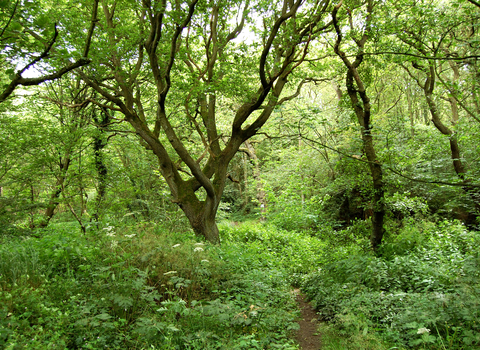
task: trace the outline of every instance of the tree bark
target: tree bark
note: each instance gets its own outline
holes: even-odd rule
[[[370,20],[373,10],[373,1],[367,1],[367,13],[365,31],[360,39],[354,39],[359,51],[355,56],[355,61],[351,62],[345,53],[340,48],[343,36],[337,18],[337,13],[342,3],[336,6],[332,14],[334,27],[337,35],[337,39],[334,46],[335,53],[340,57],[347,68],[346,83],[347,91],[351,101],[353,109],[356,115],[361,128],[364,151],[368,161],[373,184],[373,201],[372,232],[370,238],[372,248],[376,252],[381,244],[384,233],[384,218],[385,214],[384,195],[383,172],[381,164],[377,158],[374,146],[371,121],[371,106],[369,97],[367,96],[366,89],[358,71],[358,68],[364,60],[363,49],[368,37],[370,25]]]
[[[243,170],[244,184],[243,182],[244,187],[243,194],[244,192],[243,202],[242,208],[246,209],[249,201],[248,192],[248,155],[246,154],[244,154],[242,158],[243,158]]]
[[[411,138],[413,139],[415,135],[414,126],[414,117],[415,117],[412,104],[411,88],[409,87],[407,87],[406,94],[408,106],[408,113],[410,121],[411,134]]]
[[[188,219],[196,235],[203,238],[212,243],[219,243],[219,233],[215,218],[220,200],[216,198],[208,198],[204,201],[199,201],[195,195],[195,198],[192,197],[184,199],[179,205],[182,210]]]
[[[95,201],[95,209],[94,213],[92,217],[95,221],[99,221],[99,213],[101,205],[106,193],[107,184],[107,180],[108,170],[104,162],[103,154],[103,150],[106,145],[106,141],[104,141],[102,135],[104,131],[103,128],[107,126],[110,121],[110,117],[107,110],[102,110],[102,118],[101,120],[97,117],[95,113],[91,115],[97,125],[97,134],[93,138],[93,144],[95,163],[97,174],[98,187],[97,188],[97,195]]]

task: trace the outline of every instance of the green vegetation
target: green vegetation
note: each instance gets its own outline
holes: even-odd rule
[[[228,241],[218,247],[196,241],[191,235],[167,234],[149,223],[139,227],[117,227],[109,226],[89,232],[85,237],[75,228],[62,225],[37,233],[38,237],[17,237],[14,242],[4,243],[0,252],[1,314],[1,347],[8,349],[24,348],[33,349],[72,348],[95,349],[107,347],[113,349],[260,349],[277,344],[280,349],[295,349],[293,342],[286,338],[295,327],[294,321],[298,314],[289,287],[286,270],[273,264],[274,259],[259,253],[260,247],[249,247],[239,241]]]
[[[293,338],[298,314],[293,290],[300,288],[317,308],[323,349],[393,349],[466,350],[480,348],[480,237],[480,3],[476,0],[50,0],[0,0],[0,349],[299,349]]]
[[[161,227],[146,223],[142,225],[115,227],[110,225],[81,234],[77,228],[65,224],[38,231],[32,236],[4,237],[0,257],[0,347],[7,349],[39,349],[66,348],[97,349],[101,348],[122,349],[260,349],[298,349],[290,336],[298,326],[295,321],[299,314],[291,290],[291,272],[299,273],[307,270],[315,263],[309,260],[309,251],[292,251],[291,247],[282,244],[288,241],[307,248],[311,239],[307,237],[296,238],[284,232],[248,225],[241,229],[225,226],[226,238],[220,247],[197,241],[191,234],[165,233]],[[280,255],[288,249],[293,264],[288,264]],[[245,241],[255,240],[254,245]]]
[[[378,256],[361,250],[358,245],[352,244],[336,249],[331,247],[329,262],[323,265],[320,271],[309,275],[302,286],[319,311],[320,318],[330,323],[325,330],[328,334],[334,333],[333,342],[344,337],[345,349],[381,349],[380,340],[400,348],[411,349],[476,349],[480,344],[480,257],[478,247],[480,236],[477,232],[469,232],[461,223],[444,221],[435,224],[427,221],[408,220],[397,233],[388,237],[382,248],[382,255]],[[326,349],[335,349],[335,345]]]
[[[75,224],[58,224],[29,233],[23,231],[3,236],[0,254],[0,347],[7,349],[76,349],[151,349],[297,349],[292,333],[299,327],[295,322],[299,315],[291,286],[300,286],[318,310],[323,349],[476,349],[480,344],[480,257],[479,252],[480,234],[468,230],[460,222],[406,219],[397,233],[388,233],[380,256],[368,250],[369,225],[361,222],[322,239],[307,233],[283,230],[270,224],[224,222],[220,225],[222,245],[213,245],[200,241],[191,233],[166,232],[165,228],[151,223],[128,225],[105,224],[88,230],[84,236]]]

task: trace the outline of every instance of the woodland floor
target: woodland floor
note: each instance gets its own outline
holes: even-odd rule
[[[298,322],[301,328],[297,331],[296,339],[300,345],[300,350],[319,350],[321,346],[321,338],[318,332],[317,327],[317,323],[318,319],[316,313],[310,304],[305,300],[305,296],[301,293],[299,289],[295,289],[294,291],[296,295],[297,302],[301,311],[301,318]]]

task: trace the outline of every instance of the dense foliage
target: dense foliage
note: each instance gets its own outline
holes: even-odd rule
[[[161,227],[146,223],[134,227],[109,225],[89,230],[86,236],[71,225],[58,225],[49,229],[39,230],[32,236],[13,236],[3,237],[0,259],[0,344],[3,349],[50,349],[54,348],[85,349],[97,349],[107,347],[113,349],[262,349],[266,348],[297,349],[291,337],[298,314],[290,285],[292,273],[304,273],[314,264],[308,251],[289,249],[289,260],[279,251],[287,240],[298,246],[309,247],[310,252],[318,253],[321,243],[317,249],[309,246],[309,237],[295,237],[285,232],[250,226],[241,229],[225,226],[226,238],[220,247],[197,241],[191,234],[168,233]],[[248,243],[256,236],[256,244]]]
[[[451,349],[476,349],[480,344],[479,303],[480,297],[479,252],[477,248],[480,236],[477,232],[470,232],[459,222],[442,221],[436,224],[425,221],[408,220],[398,233],[389,237],[383,247],[381,258],[360,250],[359,245],[351,243],[330,251],[331,256],[318,272],[309,275],[304,284],[304,290],[309,295],[319,311],[320,318],[333,324],[338,335],[346,338],[343,346],[353,339],[360,338],[364,348],[380,349],[380,340],[402,348]],[[360,232],[365,230],[361,227],[357,227]]]
[[[404,0],[398,1],[357,0],[235,1],[0,0],[0,267],[0,348],[137,349],[297,349],[292,337],[298,315],[292,290],[300,287],[318,309],[324,349],[474,349],[480,347],[479,310],[480,145],[479,46],[480,7],[477,1]]]
[[[431,211],[475,225],[479,204],[478,175],[479,103],[477,91],[478,11],[473,4],[451,2],[391,3],[364,2],[250,3],[193,2],[166,6],[150,2],[115,5],[115,1],[85,1],[83,7],[64,2],[58,7],[45,0],[12,2],[2,8],[1,59],[7,68],[0,75],[3,83],[14,88],[1,104],[1,130],[0,219],[4,224],[45,227],[57,213],[68,212],[84,230],[88,221],[126,214],[157,221],[172,209],[169,200],[180,206],[195,232],[213,242],[219,239],[215,221],[218,212],[257,213],[264,218],[301,199],[304,226],[315,226],[327,205],[336,220],[347,225],[355,218],[372,218],[372,246],[382,243],[384,215],[389,215],[388,197],[404,194],[406,198],[426,198]],[[83,68],[63,70],[88,56]],[[297,228],[290,219],[285,225]],[[263,18],[263,30],[256,24]]]
[[[360,221],[346,229],[320,239],[308,233],[284,230],[265,224],[224,222],[221,226],[223,241],[219,247],[198,241],[192,233],[171,232],[167,228],[149,223],[126,224],[121,222],[91,227],[84,236],[74,223],[51,226],[47,229],[3,235],[0,253],[0,339],[2,348],[50,349],[54,347],[88,349],[108,348],[129,349],[298,349],[291,337],[298,326],[295,322],[299,317],[291,285],[299,286],[311,299],[320,314],[323,349],[387,349],[394,346],[400,349],[473,349],[478,347],[480,286],[478,245],[480,236],[457,221],[434,222],[405,219],[403,227],[387,235],[381,258],[368,251],[368,227]]]

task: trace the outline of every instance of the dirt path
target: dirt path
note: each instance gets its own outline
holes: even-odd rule
[[[301,293],[299,289],[295,289],[294,292],[302,315],[299,321],[300,328],[297,333],[296,339],[300,345],[301,350],[319,350],[321,345],[320,338],[317,329],[317,317],[316,313],[308,302],[305,301],[305,296]]]

